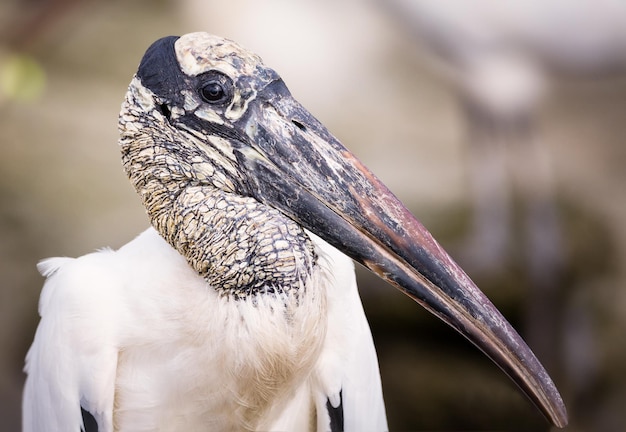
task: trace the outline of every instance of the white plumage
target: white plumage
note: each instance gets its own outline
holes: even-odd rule
[[[338,404],[341,391],[346,430],[387,430],[377,361],[372,339],[357,291],[352,261],[322,240],[312,235],[321,264],[312,288],[326,314],[307,313],[297,335],[279,318],[268,313],[272,303],[259,307],[239,303],[235,309],[191,269],[183,257],[150,228],[117,251],[104,250],[77,258],[51,258],[40,263],[39,269],[48,279],[41,294],[40,307],[41,322],[26,360],[28,377],[24,394],[24,432],[78,430],[82,423],[80,406],[92,413],[104,432],[116,430],[140,431],[157,430],[234,430],[240,424],[236,408],[219,405],[226,399],[221,393],[230,392],[230,373],[239,374],[266,360],[269,343],[281,344],[276,349],[287,353],[275,359],[277,368],[293,354],[293,338],[308,336],[304,344],[312,348],[303,362],[307,364],[285,396],[291,401],[270,411],[263,419],[247,419],[255,429],[282,430],[307,430],[316,415],[317,431],[329,430],[327,399]],[[320,338],[320,349],[314,349],[316,338]]]

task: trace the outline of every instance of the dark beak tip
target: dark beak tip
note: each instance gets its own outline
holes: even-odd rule
[[[560,428],[564,428],[568,425],[569,421],[567,409],[558,391],[554,386],[550,395],[553,402],[551,406],[551,410],[547,412],[543,409],[544,414],[556,427]]]
[[[565,428],[568,424],[569,420],[568,419],[568,415],[566,410],[564,406],[562,412],[558,413],[560,417],[553,419],[553,423],[559,428]]]

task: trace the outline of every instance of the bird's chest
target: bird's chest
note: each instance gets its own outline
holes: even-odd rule
[[[126,346],[120,350],[117,369],[114,421],[119,430],[233,430],[256,429],[271,421],[273,415],[293,394],[298,386],[308,378],[318,356],[326,331],[326,295],[322,277],[315,273],[297,298],[286,295],[265,294],[243,300],[221,296],[191,271],[182,278],[178,274],[178,287],[174,295],[170,289],[158,308],[148,311],[133,311],[143,319],[135,324],[135,335],[128,335]]]

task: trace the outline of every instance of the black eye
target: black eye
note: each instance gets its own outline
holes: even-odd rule
[[[225,99],[226,93],[221,83],[214,81],[206,84],[201,88],[201,95],[203,99],[207,102],[212,103],[216,103],[220,102]]]
[[[199,76],[198,92],[201,98],[206,102],[210,104],[217,104],[226,105],[231,102],[234,95],[234,85],[232,80],[224,74],[213,70]]]

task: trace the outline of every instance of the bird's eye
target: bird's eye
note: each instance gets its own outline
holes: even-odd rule
[[[202,100],[210,104],[220,104],[225,105],[231,102],[234,95],[234,86],[233,82],[229,77],[222,73],[214,70],[212,70],[199,76],[198,92]]]
[[[225,97],[226,94],[222,84],[216,81],[212,81],[204,85],[201,89],[201,93],[202,97],[206,102],[211,103],[216,103],[222,101]]]

